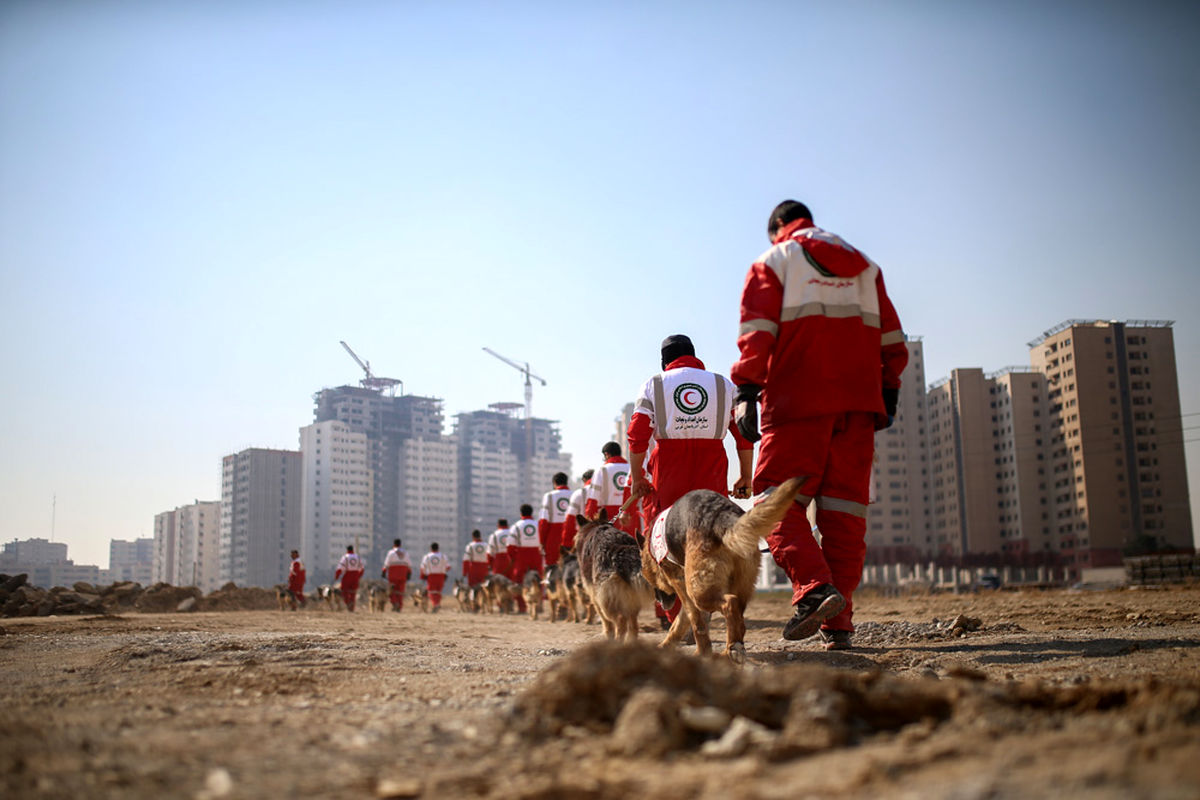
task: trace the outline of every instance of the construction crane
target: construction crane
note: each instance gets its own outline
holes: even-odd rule
[[[345,341],[340,341],[341,345],[364,371],[365,377],[359,381],[363,387],[367,388],[394,396],[396,385],[400,386],[401,395],[403,395],[403,383],[399,379],[378,377],[373,374],[368,361],[363,361]]]
[[[531,372],[528,362],[521,364],[505,357],[487,347],[482,347],[484,351],[516,369],[525,375],[525,416],[527,428],[532,418],[532,379],[538,380],[543,386],[548,385],[546,381]]]

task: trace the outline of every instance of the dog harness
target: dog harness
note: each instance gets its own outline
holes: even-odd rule
[[[683,567],[670,553],[666,536],[666,523],[672,507],[668,507],[659,514],[652,528],[649,542],[651,554],[660,565],[666,559]]]

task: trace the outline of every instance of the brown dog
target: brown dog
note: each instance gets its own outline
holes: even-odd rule
[[[630,641],[637,638],[637,616],[642,607],[653,601],[653,588],[643,575],[641,559],[637,541],[628,534],[609,524],[603,509],[598,520],[591,522],[580,516],[575,549],[578,557],[582,582],[591,598],[600,617],[606,637]]]
[[[787,513],[805,478],[793,478],[779,487],[750,511],[745,512],[727,497],[709,490],[697,490],[687,493],[660,515],[650,536],[643,541],[642,568],[647,581],[659,589],[679,596],[683,608],[660,646],[672,646],[684,637],[689,627],[694,632],[698,655],[710,655],[712,650],[707,617],[714,611],[720,611],[726,620],[727,637],[726,656],[735,664],[744,664],[745,609],[753,593],[760,563],[758,544]]]
[[[423,612],[428,612],[430,605],[429,593],[427,588],[423,585],[417,585],[413,586],[410,590],[411,603],[413,607]]]
[[[516,598],[519,594],[519,588],[513,581],[502,575],[492,575],[483,582],[482,586],[484,590],[484,610],[490,612],[494,610],[498,613],[511,613],[516,605]]]
[[[521,588],[521,595],[524,600],[531,619],[537,620],[541,612],[542,598],[541,580],[537,572],[530,570],[524,576]]]

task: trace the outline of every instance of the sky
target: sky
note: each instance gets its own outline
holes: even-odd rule
[[[1193,510],[1200,498],[1200,268],[1200,19],[1195,4],[1076,2],[619,2],[145,2],[6,2],[0,6],[0,483],[0,543],[37,536],[67,543],[74,562],[107,565],[109,540],[152,536],[154,514],[220,495],[221,457],[249,447],[296,449],[318,389],[358,382],[363,373],[338,343],[345,339],[378,375],[402,380],[404,392],[444,398],[447,416],[523,397],[523,376],[481,348],[527,364],[548,383],[533,388],[534,415],[557,420],[577,473],[594,462],[621,408],[657,368],[661,338],[687,332],[709,368],[726,372],[735,359],[739,293],[748,267],[766,247],[766,216],[784,198],[806,201],[818,224],[841,235],[879,263],[907,334],[922,337],[931,381],[959,367],[1029,365],[1028,342],[1067,318],[1173,320]]]

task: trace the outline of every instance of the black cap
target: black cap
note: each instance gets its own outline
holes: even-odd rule
[[[694,345],[688,336],[681,334],[675,334],[664,339],[661,345],[662,367],[665,369],[669,363],[682,356],[695,356]]]

